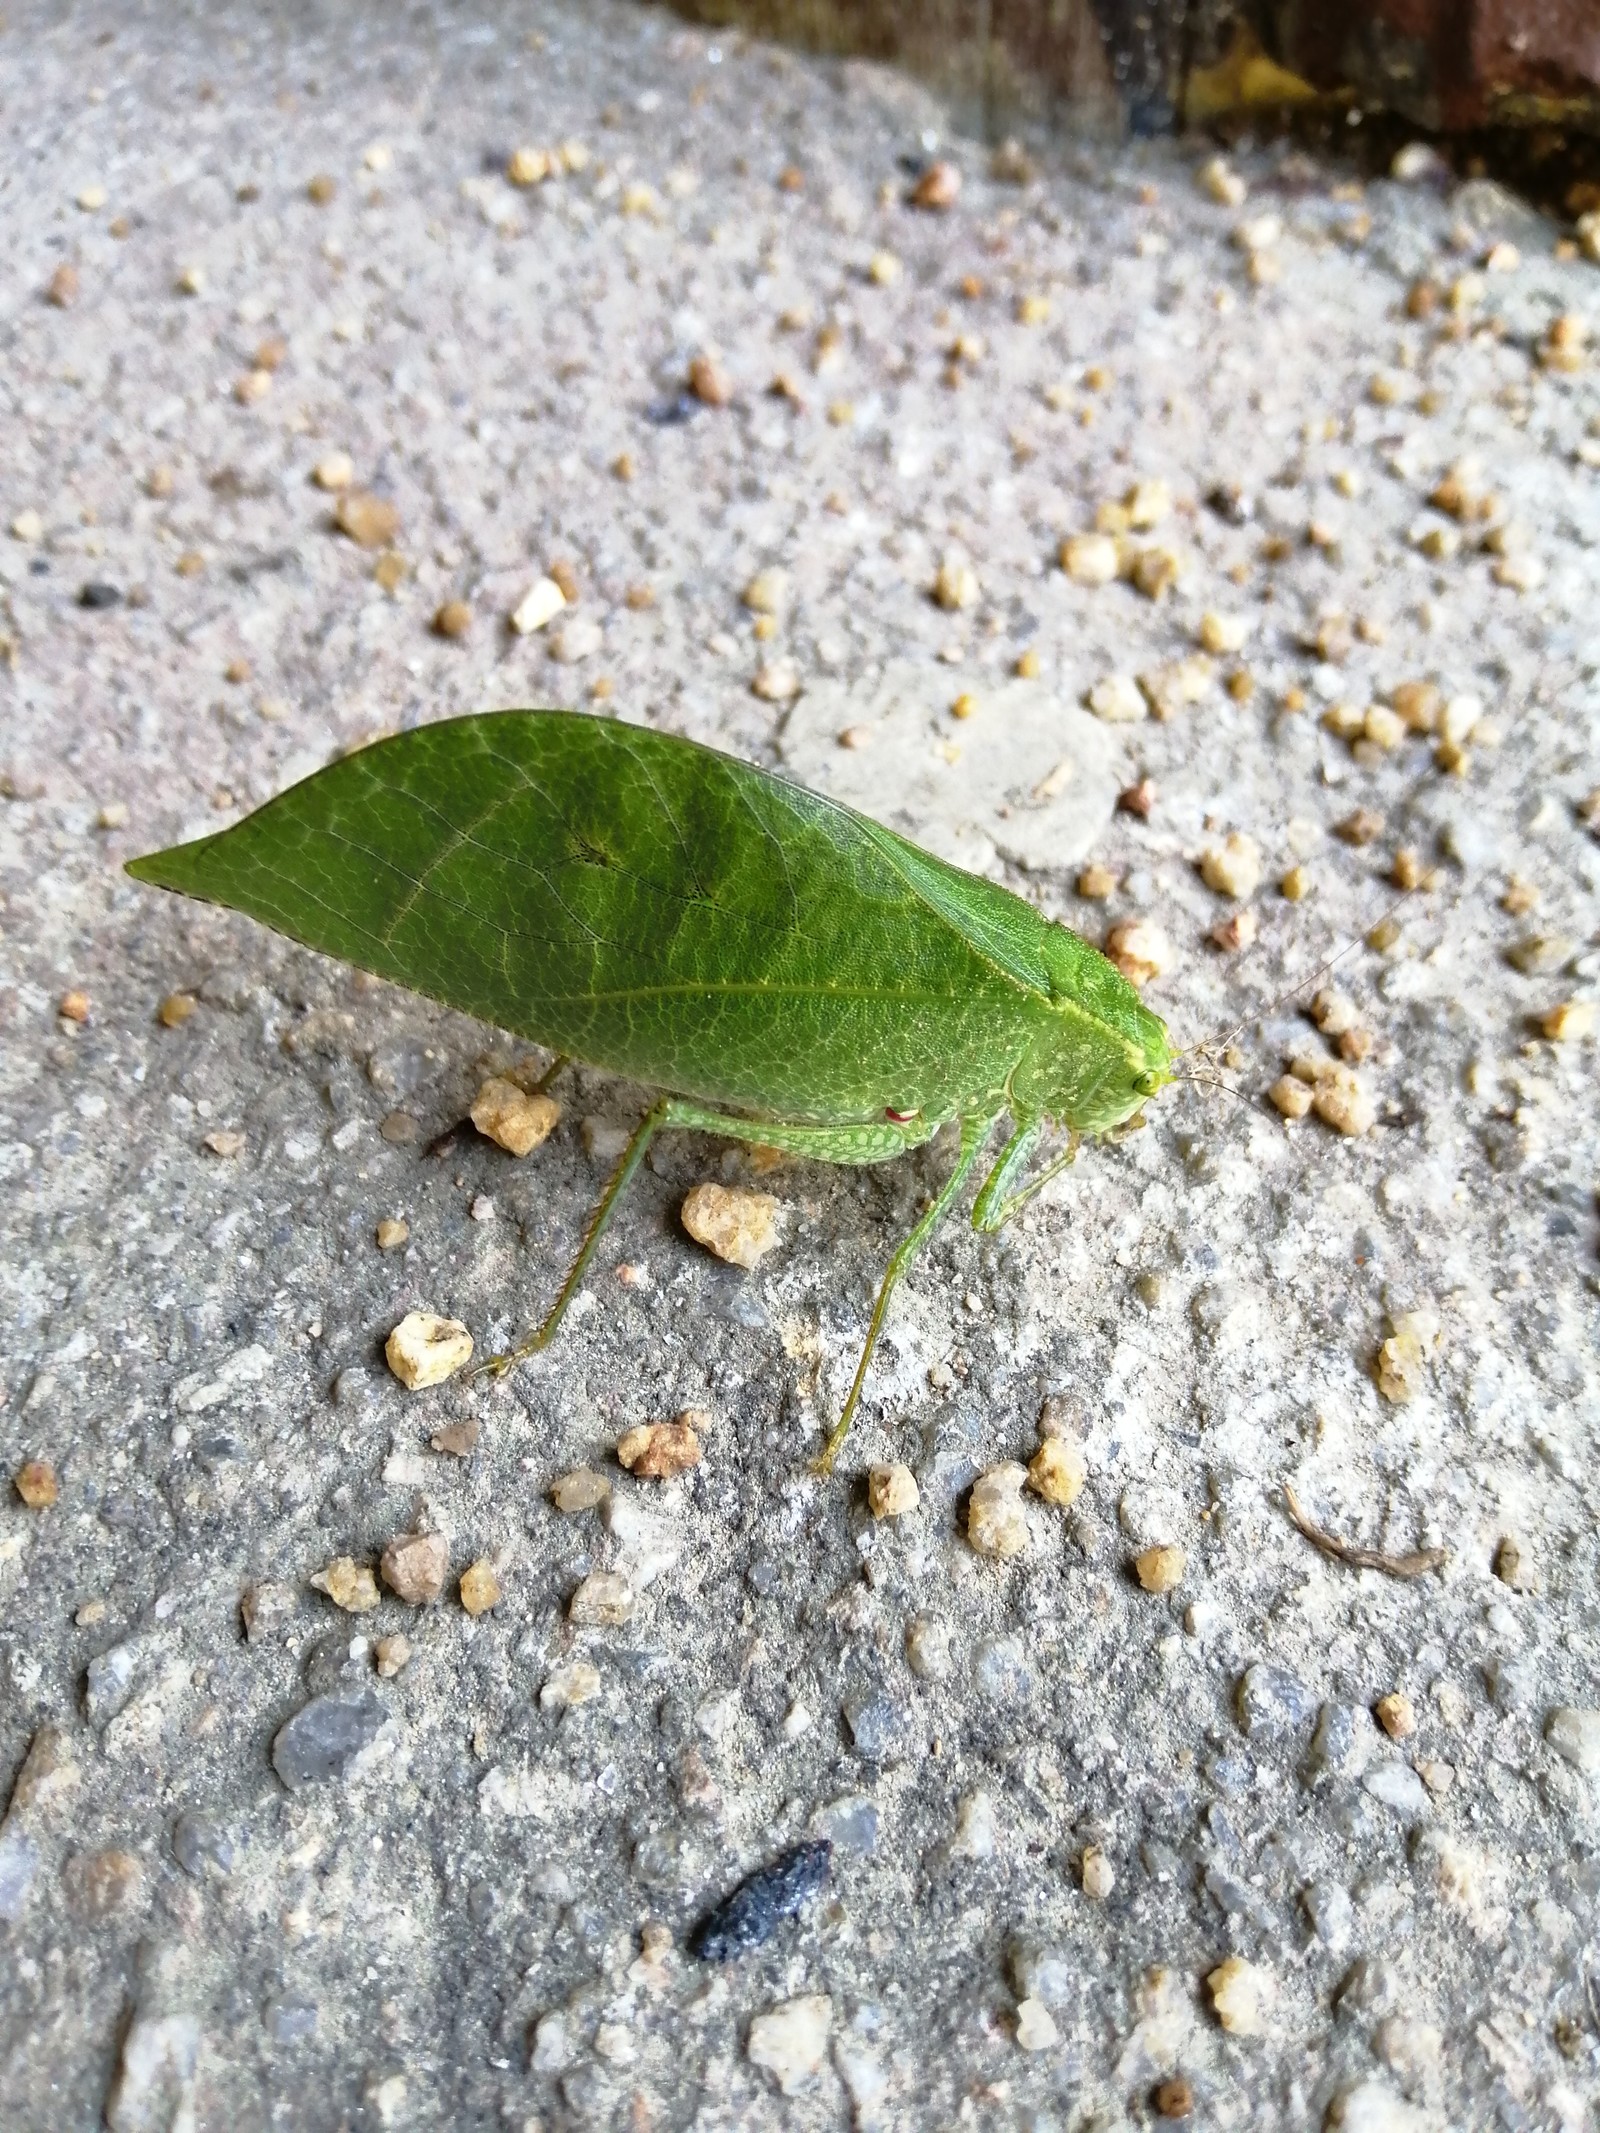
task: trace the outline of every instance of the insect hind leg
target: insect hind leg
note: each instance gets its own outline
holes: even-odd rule
[[[923,1120],[830,1126],[751,1120],[678,1098],[661,1097],[640,1122],[587,1227],[582,1244],[545,1319],[515,1349],[485,1359],[468,1373],[469,1379],[488,1374],[498,1379],[542,1350],[552,1338],[584,1278],[600,1242],[655,1135],[665,1128],[699,1130],[752,1144],[773,1145],[789,1153],[842,1164],[862,1164],[891,1159],[926,1140],[938,1127]],[[558,1060],[550,1075],[566,1062]]]

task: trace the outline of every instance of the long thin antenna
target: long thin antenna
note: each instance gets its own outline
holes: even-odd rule
[[[1418,890],[1415,886],[1400,891],[1372,923],[1346,942],[1315,970],[1293,982],[1265,1004],[1254,1008],[1220,1036],[1199,1040],[1175,1056],[1182,1058],[1191,1052],[1204,1056],[1216,1047],[1226,1047],[1250,1021],[1273,1012],[1286,1001],[1321,980],[1341,961],[1362,944],[1368,934],[1387,919]]]

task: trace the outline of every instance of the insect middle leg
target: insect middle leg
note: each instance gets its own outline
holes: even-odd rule
[[[929,1139],[939,1123],[921,1119],[838,1125],[816,1125],[754,1120],[714,1110],[685,1099],[661,1097],[640,1122],[589,1223],[582,1244],[544,1321],[514,1350],[484,1359],[468,1375],[491,1374],[498,1378],[545,1347],[552,1338],[580,1284],[630,1182],[658,1131],[668,1128],[699,1130],[753,1144],[774,1146],[792,1154],[835,1163],[863,1164],[892,1159]]]

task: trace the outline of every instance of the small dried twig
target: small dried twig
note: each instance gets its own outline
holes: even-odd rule
[[[1281,1483],[1286,1508],[1296,1528],[1325,1555],[1359,1569],[1371,1569],[1404,1580],[1417,1578],[1442,1567],[1448,1552],[1440,1547],[1397,1556],[1346,1541],[1315,1524],[1302,1510],[1288,1481]]]

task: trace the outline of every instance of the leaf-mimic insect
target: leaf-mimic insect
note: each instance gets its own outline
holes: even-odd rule
[[[958,1194],[1002,1115],[1012,1127],[975,1200],[973,1227],[993,1233],[1074,1157],[1079,1139],[1117,1127],[1174,1077],[1166,1029],[1100,952],[1005,889],[944,862],[862,815],[713,749],[621,722],[559,711],[511,711],[449,720],[386,739],[322,769],[226,831],[130,863],[136,878],[241,910],[299,941],[581,1061],[665,1091],[637,1128],[548,1315],[521,1345],[487,1366],[502,1373],[549,1342],[655,1133],[690,1128],[834,1164],[871,1164],[899,1157],[956,1121],[960,1148],[945,1185],[889,1259],[848,1399],[818,1464],[825,1472],[850,1426],[891,1294]],[[1066,1150],[1025,1183],[1027,1165],[1048,1125],[1068,1130]]]

